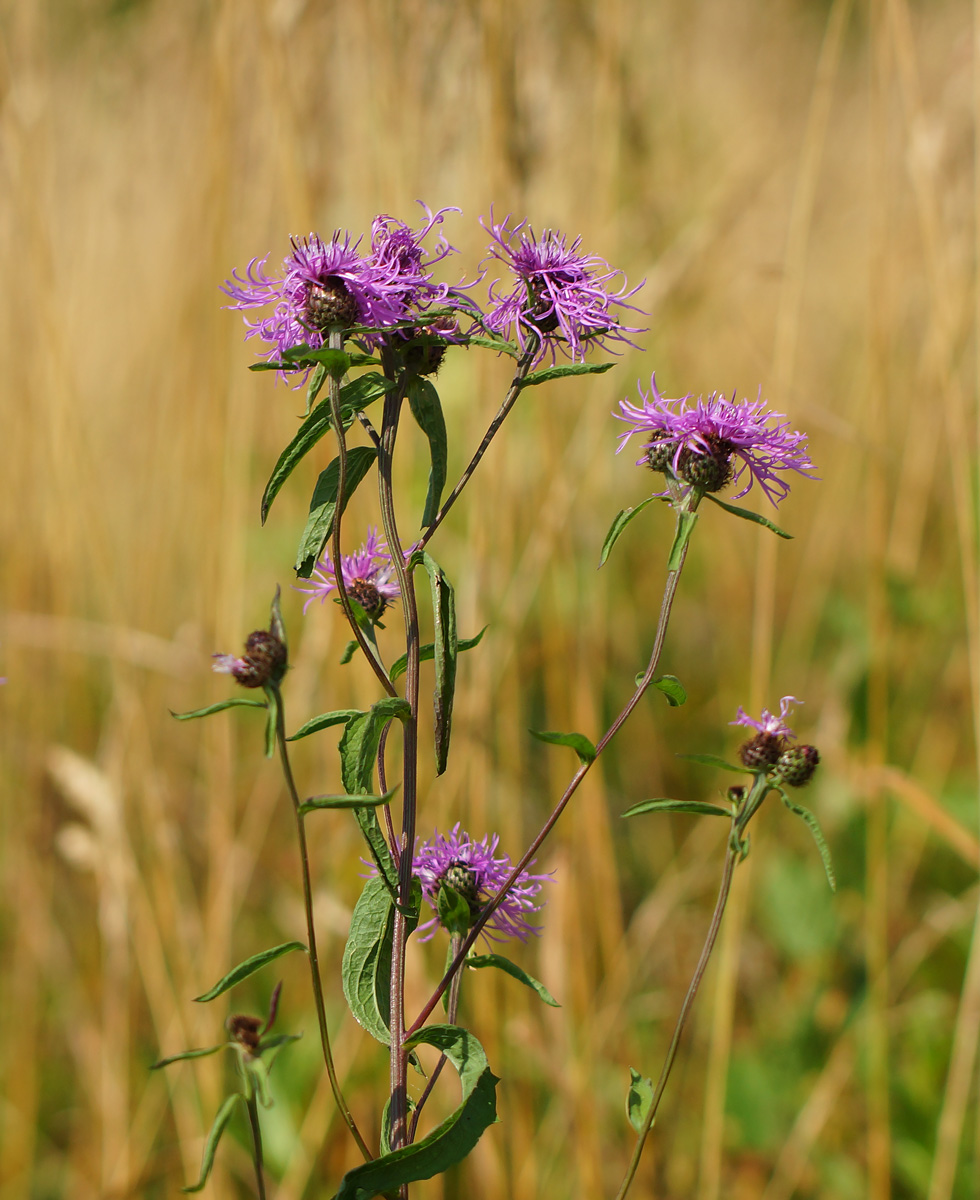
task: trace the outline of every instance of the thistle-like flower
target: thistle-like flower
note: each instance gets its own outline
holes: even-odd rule
[[[559,346],[573,359],[582,360],[589,345],[595,343],[608,350],[610,341],[634,345],[627,335],[642,331],[624,324],[613,306],[641,311],[626,303],[643,284],[629,290],[622,272],[613,269],[601,257],[580,253],[581,237],[569,244],[562,233],[546,229],[539,239],[525,220],[511,226],[509,217],[494,223],[492,212],[488,223],[480,219],[492,239],[488,249],[490,257],[505,263],[517,279],[511,291],[498,292],[496,283],[489,287],[490,304],[484,325],[504,337],[513,336],[523,352],[530,336],[540,341],[536,362],[550,354],[553,362]],[[624,280],[619,290],[611,290],[619,279]]]
[[[668,474],[700,492],[717,492],[730,483],[746,482],[734,498],[745,496],[756,481],[774,506],[788,494],[789,486],[780,473],[792,470],[809,479],[814,466],[808,455],[806,434],[789,430],[789,421],[781,414],[767,410],[761,398],[754,402],[729,400],[719,392],[693,402],[690,394],[674,400],[662,397],[653,375],[649,396],[640,388],[640,406],[622,400],[617,418],[632,426],[620,438],[620,451],[635,433],[645,436],[645,456],[636,463]]]
[[[226,654],[214,654],[212,668],[215,672],[231,674],[240,685],[249,688],[259,688],[269,683],[278,684],[285,673],[287,664],[287,648],[279,636],[270,630],[257,630],[248,635],[245,645],[245,654],[239,657]]]
[[[477,843],[457,823],[447,835],[435,832],[433,837],[419,846],[413,859],[413,874],[420,880],[424,896],[438,913],[439,890],[445,882],[469,903],[471,918],[475,918],[487,902],[496,895],[512,870],[510,857],[498,853],[499,835],[486,836]],[[528,922],[527,917],[544,906],[535,902],[542,884],[552,878],[547,874],[534,874],[523,871],[482,930],[488,939],[497,941],[515,937],[523,941],[541,930]],[[436,916],[417,927],[423,941],[433,936],[440,920]]]
[[[349,233],[337,231],[328,243],[314,232],[304,239],[292,238],[292,252],[283,260],[281,278],[264,273],[268,257],[252,260],[244,274],[235,273],[221,288],[234,302],[227,307],[247,312],[273,304],[271,315],[251,321],[246,315],[247,338],[258,337],[269,346],[268,356],[279,360],[285,352],[304,343],[316,349],[326,344],[330,330],[362,325],[379,331],[412,317],[412,308],[447,299],[448,287],[432,284],[431,266],[453,251],[442,236],[431,256],[421,242],[444,218],[447,208],[433,214],[426,208],[426,221],[417,232],[391,217],[379,216],[373,224],[371,253],[359,254],[361,240],[353,241]],[[370,332],[359,337],[369,347],[378,346],[384,333]]]
[[[774,765],[783,753],[789,740],[795,740],[796,735],[786,722],[792,707],[803,702],[794,697],[786,696],[781,699],[778,717],[764,708],[759,720],[752,718],[739,706],[736,717],[730,724],[744,726],[754,729],[756,733],[740,747],[739,754],[744,766],[754,770],[764,769]]]
[[[341,564],[343,581],[348,595],[358,602],[370,619],[376,621],[382,616],[390,601],[400,596],[400,588],[394,576],[394,567],[385,542],[379,538],[377,528],[373,526],[368,532],[366,541],[355,554],[342,556]],[[303,604],[304,615],[315,598],[323,603],[336,588],[336,576],[331,556],[326,552],[318,561],[306,588],[297,584],[297,590],[307,593],[310,598]]]

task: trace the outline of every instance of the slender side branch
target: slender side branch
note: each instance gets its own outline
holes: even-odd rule
[[[336,1105],[366,1161],[371,1161],[373,1157],[358,1128],[340,1087],[331,1049],[317,949],[309,859],[304,819],[300,811],[300,801],[290,763],[285,733],[285,723],[281,694],[276,695],[278,711],[276,737],[284,776],[294,809],[300,852],[310,969],[322,1051],[331,1088]]]
[[[495,896],[490,899],[479,914],[436,989],[406,1033],[409,1037],[423,1026],[456,973],[460,970],[466,955],[472,947],[483,928],[530,862],[559,819],[568,803],[593,765],[639,703],[652,682],[660,659],[676,591],[687,553],[685,545],[676,569],[668,572],[653,649],[646,669],[633,694],[597,745],[595,759],[580,765],[542,828]]]

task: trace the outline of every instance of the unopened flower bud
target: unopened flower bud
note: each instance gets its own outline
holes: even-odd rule
[[[442,881],[462,896],[468,904],[473,916],[480,910],[479,898],[478,877],[476,872],[464,863],[455,861],[450,863],[442,877]]]
[[[801,745],[784,750],[773,768],[772,775],[794,787],[801,787],[807,784],[813,776],[820,759],[818,750],[813,745]]]
[[[783,751],[785,740],[780,736],[764,731],[760,731],[739,748],[739,756],[744,766],[752,770],[760,770],[771,766],[775,764]]]
[[[746,789],[742,786],[731,786],[727,792],[727,800],[737,808],[741,805],[745,797]]]
[[[278,684],[284,675],[287,662],[286,646],[276,635],[267,630],[259,630],[251,633],[246,640],[244,656],[238,657],[227,655],[214,655],[213,671],[231,674],[240,685],[249,688],[258,688],[270,683]]]
[[[259,1017],[241,1014],[236,1014],[228,1017],[226,1021],[226,1027],[232,1039],[253,1055],[258,1046],[263,1022]]]
[[[652,470],[664,472],[669,469],[675,452],[675,445],[669,440],[654,441],[647,449],[646,461]]]
[[[310,283],[307,311],[310,321],[316,329],[326,332],[333,328],[347,328],[356,323],[359,316],[359,312],[356,300],[342,280],[334,277],[328,277],[323,282]]]

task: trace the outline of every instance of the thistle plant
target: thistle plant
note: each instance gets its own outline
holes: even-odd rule
[[[488,255],[471,273],[478,283],[437,282],[456,254],[441,229],[452,209],[424,209],[418,228],[386,215],[375,218],[368,241],[345,233],[292,239],[279,273],[267,273],[268,256],[231,275],[223,289],[266,355],[252,367],[306,390],[305,417],[273,467],[262,500],[262,518],[306,455],[325,455],[293,564],[305,620],[342,619],[351,634],[342,662],[362,655],[377,682],[377,700],[366,710],[341,709],[313,715],[287,735],[288,650],[277,590],[268,627],[248,634],[242,655],[215,654],[213,667],[246,690],[178,718],[191,720],[238,706],[265,710],[265,753],[279,758],[294,819],[307,939],[257,950],[197,999],[209,1003],[289,952],[307,954],[321,1053],[337,1107],[363,1160],[336,1182],[336,1200],[409,1195],[411,1183],[438,1174],[466,1157],[496,1116],[496,1080],[476,1032],[460,1016],[463,978],[482,968],[500,970],[553,1006],[551,992],[499,949],[541,934],[551,874],[534,870],[542,847],[589,772],[652,686],[677,707],[687,696],[676,676],[658,673],[662,648],[702,500],[787,538],[769,518],[718,497],[729,488],[739,500],[757,484],[773,508],[787,496],[792,478],[814,479],[805,436],[761,400],[663,398],[653,377],[650,390],[619,404],[620,450],[637,434],[643,451],[636,465],[654,475],[650,497],[616,515],[598,557],[602,565],[633,520],[657,501],[674,512],[657,630],[643,670],[623,691],[622,709],[596,742],[582,732],[536,731],[538,740],[573,750],[579,762],[539,831],[519,853],[492,832],[467,830],[463,811],[447,833],[433,832],[418,785],[420,757],[430,736],[438,777],[449,763],[458,655],[481,647],[484,631],[462,639],[456,627],[455,587],[429,548],[519,398],[532,387],[610,370],[614,363],[590,361],[592,352],[636,345],[634,288],[609,264],[555,230],[538,237],[526,221],[484,219]],[[749,824],[768,794],[775,794],[812,829],[833,887],[831,861],[815,818],[790,793],[808,782],[820,760],[815,747],[799,744],[787,721],[797,700],[788,696],[756,720],[740,708],[732,724],[752,731],[734,763],[695,753],[686,757],[738,775],[723,803],[663,797],[633,803],[624,817],[674,812],[723,818],[729,826],[716,908],[656,1084],[633,1070],[626,1103],[637,1141],[617,1196],[626,1196],[665,1089],[681,1037],[721,924],[734,871],[749,851]],[[306,822],[324,810],[346,810],[363,835],[363,887],[353,912],[339,980],[323,978],[318,955]],[[448,431],[434,377],[448,352],[505,355],[514,362],[512,381],[461,476],[448,494]],[[248,1116],[258,1195],[265,1195],[260,1109],[271,1101],[269,1070],[274,1055],[297,1035],[269,1036],[280,998],[276,986],[267,1019],[233,1015],[227,1025],[243,1082],[216,1114],[195,1191],[205,1186],[223,1131],[241,1102]],[[357,1022],[386,1050],[390,1085],[378,1101],[382,1138],[371,1146],[358,1128],[334,1066],[325,997],[342,991]],[[421,519],[408,522],[392,481],[400,427],[409,418],[419,426],[429,446],[428,489]],[[343,790],[323,794],[294,776],[289,745],[334,730]],[[446,938],[446,968],[417,1012],[406,1008],[406,963],[417,942]],[[463,1098],[449,1117],[429,1128],[424,1109],[448,1061],[459,1075]],[[371,478],[377,490],[375,525],[345,537],[344,512],[353,493]],[[437,1064],[414,1099],[408,1077],[423,1044],[440,1052]],[[400,769],[390,778],[385,746],[393,723],[402,725]],[[434,663],[431,728],[424,716],[419,664]],[[421,608],[431,607],[433,642],[421,642]],[[156,1066],[217,1051],[215,1047],[174,1053]],[[395,635],[404,651],[389,661],[388,646]],[[376,632],[394,626],[382,644]],[[447,1020],[434,1018],[442,1000]]]

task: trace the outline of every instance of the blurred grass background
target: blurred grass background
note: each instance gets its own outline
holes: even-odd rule
[[[649,330],[608,375],[527,393],[433,549],[457,584],[462,634],[491,623],[483,647],[463,660],[450,772],[426,792],[421,831],[462,818],[476,836],[496,828],[516,855],[569,776],[566,753],[531,742],[527,727],[602,731],[649,654],[670,534],[666,513],[648,511],[597,575],[597,550],[614,512],[642,498],[650,480],[614,450],[613,407],[655,368],[666,394],[757,389],[807,433],[822,482],[797,486],[778,514],[791,544],[709,511],[700,522],[663,663],[690,691],[680,711],[650,698],[581,792],[539,863],[554,872],[542,939],[520,956],[564,1004],[544,1011],[509,980],[475,976],[463,1003],[498,1075],[501,1118],[462,1170],[416,1189],[420,1197],[597,1197],[615,1192],[632,1142],[623,1107],[630,1065],[655,1076],[713,904],[725,834],[690,818],[619,821],[627,805],[652,794],[710,798],[729,781],[675,760],[675,751],[734,752],[733,710],[805,697],[793,725],[824,757],[806,802],[820,814],[841,879],[832,898],[806,829],[776,805],[763,812],[635,1190],[667,1199],[975,1197],[980,1189],[976,1051],[980,1006],[978,909],[977,248],[977,18],[966,0],[523,0],[323,0],[4,0],[0,28],[0,200],[3,477],[0,642],[3,768],[0,1199],[167,1197],[196,1176],[203,1139],[232,1070],[216,1058],[149,1075],[155,1057],[218,1040],[227,1009],[190,1002],[240,957],[303,932],[292,829],[278,775],[247,712],[180,727],[167,716],[228,694],[208,668],[212,650],[236,652],[282,582],[294,662],[287,694],[289,723],[377,696],[361,665],[336,667],[345,636],[332,605],[302,616],[289,569],[312,482],[329,452],[306,465],[259,529],[260,489],[300,410],[299,397],[244,369],[251,358],[216,286],[255,254],[283,255],[289,233],[367,228],[377,211],[415,222],[415,200],[464,208],[446,230],[471,264],[486,244],[476,219],[490,207],[563,229],[640,281]],[[304,963],[284,960],[281,1028],[307,1031],[276,1065],[267,1154],[281,1200],[327,1195],[356,1156],[320,1078]],[[361,869],[351,820],[311,820],[324,960],[335,981]],[[509,380],[505,362],[459,353],[439,376],[459,470]],[[330,1012],[347,1089],[362,1128],[376,1138],[386,1061],[347,1016],[336,983]],[[304,791],[338,787],[333,737],[296,747]],[[209,1195],[252,1195],[245,1150],[225,1140]],[[403,475],[420,511],[426,465],[422,439],[404,430]],[[442,965],[437,945],[413,959],[411,994],[421,999]],[[276,976],[269,971],[232,995],[231,1009],[262,1010]],[[377,514],[366,488],[346,521],[351,543]]]

